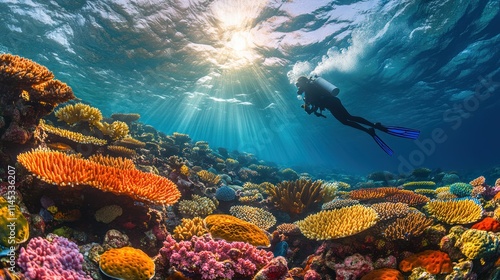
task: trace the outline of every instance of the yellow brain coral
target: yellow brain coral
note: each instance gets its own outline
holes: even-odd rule
[[[73,105],[71,104],[59,109],[55,112],[55,116],[61,121],[63,121],[69,124],[73,124],[84,121],[87,122],[93,126],[95,126],[102,121],[102,115],[100,110],[94,107],[92,107],[86,104],[78,103]]]
[[[259,246],[270,247],[270,241],[267,233],[255,225],[251,223],[242,220],[230,215],[217,214],[208,216],[204,220],[205,225],[210,234],[215,238],[220,238],[230,242],[235,241],[240,241],[249,243],[255,246]]]
[[[441,221],[450,224],[466,224],[474,222],[482,218],[483,209],[480,204],[477,200],[469,199],[461,199],[459,200],[448,200],[444,201],[440,200],[434,200],[427,203],[425,207],[429,214]]]
[[[238,218],[254,224],[258,226],[258,227],[262,229],[267,230],[271,227],[276,223],[276,219],[273,214],[263,209],[255,207],[249,206],[232,206],[229,211],[234,216]]]
[[[120,169],[112,166],[108,166],[74,156],[70,156],[60,152],[39,149],[17,155],[18,162],[44,182],[56,185],[61,188],[78,185],[86,185],[91,186],[105,192],[111,192],[118,195],[126,195],[134,199],[159,204],[174,204],[179,199],[181,195],[175,184],[168,179],[151,173],[145,173],[135,169]]]
[[[378,216],[375,210],[369,207],[357,205],[326,211],[322,211],[316,214],[310,215],[303,220],[296,222],[304,236],[311,239],[318,240],[323,240],[334,239],[354,235],[375,225],[378,219]]]
[[[130,247],[123,247],[118,249],[112,248],[100,255],[99,266],[102,272],[106,275],[113,278],[127,280],[147,280],[152,279],[155,274],[155,264],[151,258],[141,250]]]

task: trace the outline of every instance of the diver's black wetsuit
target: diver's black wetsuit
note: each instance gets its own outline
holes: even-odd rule
[[[335,118],[341,122],[341,123],[363,131],[373,136],[374,132],[375,124],[361,117],[351,115],[342,104],[340,99],[333,95],[325,92],[309,81],[305,82],[305,79],[302,83],[298,82],[297,84],[298,88],[298,94],[304,93],[304,103],[303,107],[308,114],[315,113],[316,116],[326,117],[320,113],[325,109],[328,109]],[[363,127],[361,124],[367,125],[372,128]]]

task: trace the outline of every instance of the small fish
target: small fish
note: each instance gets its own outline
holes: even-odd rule
[[[55,143],[46,143],[47,147],[48,147],[55,150],[60,151],[68,152],[73,151],[73,148],[70,146],[66,144],[58,142],[53,142]]]

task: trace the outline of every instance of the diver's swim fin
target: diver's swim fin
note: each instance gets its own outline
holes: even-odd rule
[[[384,126],[378,123],[374,127],[388,134],[404,138],[415,140],[419,137],[420,131],[418,130],[408,128],[393,126]]]
[[[372,135],[372,136],[375,141],[388,155],[392,156],[394,152],[393,151],[383,140],[376,135]]]

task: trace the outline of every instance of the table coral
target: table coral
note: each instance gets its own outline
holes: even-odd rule
[[[77,143],[84,144],[92,144],[98,146],[102,146],[107,144],[107,140],[97,138],[92,136],[85,135],[80,133],[71,131],[64,129],[58,128],[48,124],[44,120],[40,120],[39,126],[42,131],[49,133],[47,134],[52,134]]]
[[[447,274],[451,272],[453,267],[451,260],[447,253],[441,251],[435,250],[426,250],[407,257],[401,261],[399,265],[399,269],[404,272],[412,271],[413,268],[422,267],[426,269],[429,273],[436,274]]]
[[[412,191],[406,190],[399,190],[398,192],[389,196],[384,200],[395,203],[399,202],[408,204],[410,206],[414,206],[421,205],[427,203],[430,199],[424,195],[418,194]]]
[[[487,231],[474,229],[468,229],[462,234],[454,246],[460,248],[461,252],[468,258],[472,260],[476,259],[487,258],[495,255],[499,247],[500,239],[493,233]]]
[[[483,209],[479,201],[472,199],[456,199],[454,200],[435,200],[428,202],[424,208],[428,211],[430,215],[443,222],[450,224],[465,224],[472,223],[478,220],[482,217]]]
[[[23,153],[18,155],[18,162],[41,180],[47,183],[56,185],[60,188],[66,188],[77,185],[87,185],[106,192],[111,192],[118,195],[126,195],[138,200],[160,204],[174,204],[180,197],[180,193],[175,184],[168,179],[154,174],[142,172],[136,169],[121,169],[110,166],[102,165],[92,161],[69,155],[59,152],[40,149]]]
[[[32,238],[25,249],[22,247],[17,261],[19,265],[24,272],[24,276],[30,280],[43,280],[47,279],[56,280],[91,280],[92,278],[86,275],[82,268],[83,261],[83,257],[80,253],[77,244],[74,243],[63,237],[53,236],[49,236],[47,240],[40,237]]]
[[[273,254],[244,242],[233,242],[229,243],[223,240],[214,240],[206,236],[201,237],[193,236],[190,241],[182,241],[178,242],[168,235],[163,247],[160,251],[161,260],[165,266],[173,266],[177,269],[181,269],[201,276],[201,279],[215,279],[219,278],[228,279],[240,279],[243,277],[253,276],[258,270],[262,268],[273,259]]]
[[[123,247],[121,248],[113,248],[106,251],[100,256],[99,265],[101,271],[106,275],[115,279],[130,280],[147,280],[152,279],[155,274],[155,265],[152,259],[146,254],[142,250],[131,247]]]
[[[353,235],[369,228],[377,223],[378,215],[374,209],[361,205],[347,207],[338,209],[318,212],[320,213],[310,215],[303,220],[297,222],[297,224],[304,235],[310,239],[321,240],[334,239]]]
[[[408,182],[403,184],[402,186],[404,189],[408,189],[412,190],[420,188],[423,189],[431,189],[435,188],[436,184],[435,182],[431,181],[411,181],[413,182]]]
[[[273,214],[261,208],[254,207],[250,206],[245,206],[237,205],[231,207],[229,211],[234,216],[245,221],[252,223],[256,225],[263,230],[267,230],[276,224],[276,219]]]
[[[230,215],[218,214],[216,215],[211,215],[205,218],[204,222],[207,229],[214,238],[221,238],[230,241],[240,241],[247,242],[255,246],[259,246],[270,247],[270,241],[267,233],[265,232],[257,226],[253,224]]]

